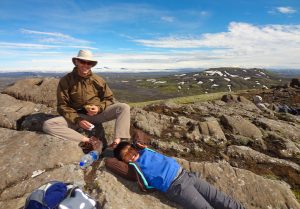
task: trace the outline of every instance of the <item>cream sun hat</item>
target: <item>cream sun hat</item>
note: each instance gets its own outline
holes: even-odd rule
[[[92,66],[93,67],[97,64],[97,60],[94,59],[93,56],[92,52],[88,50],[80,50],[78,53],[77,57],[74,57],[73,56],[72,61],[75,66],[75,59],[77,59],[89,61],[93,63]]]

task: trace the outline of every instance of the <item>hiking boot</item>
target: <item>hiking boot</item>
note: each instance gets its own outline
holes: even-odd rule
[[[91,143],[87,142],[80,142],[78,146],[82,149],[83,153],[86,154],[93,150],[93,147]]]
[[[112,142],[108,147],[111,149],[115,149],[117,147],[118,143],[116,142]]]
[[[120,140],[118,142],[114,141],[109,145],[107,146],[111,149],[115,149],[120,142],[125,141],[129,142],[129,139],[125,138],[120,138]]]
[[[92,136],[89,141],[89,142],[92,146],[93,150],[95,150],[99,152],[100,153],[102,152],[103,144],[101,140],[96,137]]]

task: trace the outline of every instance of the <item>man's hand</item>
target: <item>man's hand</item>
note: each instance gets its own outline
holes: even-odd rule
[[[88,129],[90,128],[92,124],[86,120],[82,120],[79,122],[79,126],[84,129],[86,130],[90,130]]]
[[[96,115],[99,111],[99,107],[95,105],[87,105],[85,108],[87,112],[87,115],[92,116]]]

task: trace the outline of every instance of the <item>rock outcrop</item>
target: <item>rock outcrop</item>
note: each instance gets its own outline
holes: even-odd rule
[[[36,103],[44,104],[51,107],[55,107],[56,105],[56,91],[59,80],[60,79],[54,78],[32,78],[30,79],[25,79],[17,81],[14,85],[8,87],[1,93],[4,93],[12,96],[20,100],[30,101]]]
[[[237,199],[248,209],[263,209],[268,208],[277,209],[300,209],[300,205],[294,194],[300,191],[300,120],[295,116],[291,117],[288,113],[284,113],[271,115],[265,114],[246,98],[233,95],[225,95],[222,100],[181,105],[169,103],[149,105],[142,108],[132,108],[131,117],[133,127],[141,130],[150,135],[152,147],[166,154],[174,156],[186,169],[195,172],[221,190]],[[139,191],[136,183],[128,181],[108,171],[101,160],[85,171],[81,170],[78,165],[78,161],[83,154],[77,142],[63,140],[43,133],[41,129],[43,121],[56,115],[54,97],[58,80],[54,78],[35,78],[37,79],[21,80],[4,90],[0,95],[1,104],[0,111],[0,132],[1,136],[0,149],[1,176],[0,181],[0,209],[10,209],[21,208],[30,192],[41,184],[53,179],[76,183],[98,200],[103,208],[136,208],[182,208],[167,200],[164,195],[157,192],[146,194]],[[107,140],[113,137],[114,122],[103,123]]]

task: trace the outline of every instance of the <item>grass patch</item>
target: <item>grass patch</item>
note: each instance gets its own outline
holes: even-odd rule
[[[294,194],[298,202],[299,204],[300,202],[300,191],[298,190],[292,190],[292,191]]]
[[[280,178],[278,176],[270,174],[265,175],[263,177],[267,179],[274,180],[280,180]]]
[[[143,107],[152,104],[158,104],[164,102],[170,102],[178,104],[188,104],[198,102],[202,102],[216,100],[221,98],[224,94],[229,93],[227,92],[217,92],[219,93],[215,93],[196,95],[192,96],[180,97],[164,100],[159,100],[143,102],[134,103],[130,103],[128,104],[132,107]]]

